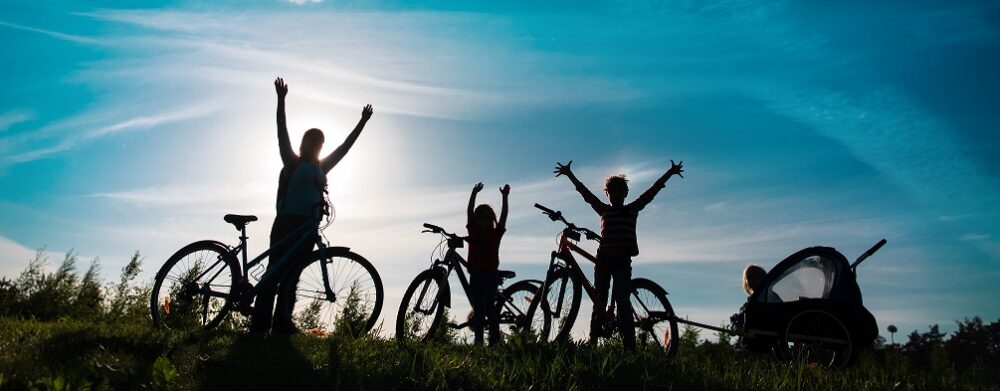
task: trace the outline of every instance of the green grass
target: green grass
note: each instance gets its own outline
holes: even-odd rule
[[[434,344],[399,343],[378,338],[338,336],[324,338],[302,335],[290,337],[258,337],[235,332],[167,333],[143,324],[114,325],[76,320],[44,322],[0,317],[0,389],[259,389],[273,387],[280,389],[586,389],[835,390],[850,389],[879,390],[1000,389],[997,372],[975,366],[960,373],[948,365],[932,365],[927,368],[912,368],[903,356],[883,353],[866,355],[856,367],[836,370],[785,364],[768,357],[748,356],[719,345],[684,346],[672,361],[650,349],[628,354],[612,343],[599,346],[511,343],[492,348]]]

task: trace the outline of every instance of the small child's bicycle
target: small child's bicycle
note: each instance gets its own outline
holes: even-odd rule
[[[258,219],[255,215],[229,215],[223,217],[226,222],[232,224],[240,233],[238,246],[228,246],[215,240],[205,240],[191,243],[172,255],[156,274],[150,298],[151,317],[154,324],[171,330],[200,328],[211,329],[219,326],[234,308],[247,317],[252,313],[252,305],[257,289],[251,282],[251,268],[261,264],[272,250],[266,250],[248,263],[246,225]],[[286,277],[297,277],[293,318],[298,329],[319,333],[329,333],[338,327],[350,327],[352,332],[365,332],[371,329],[379,315],[383,300],[383,287],[379,274],[367,260],[346,247],[327,246],[317,228],[324,214],[317,212],[315,217],[309,220],[279,242],[279,246],[297,238],[287,254],[293,254],[304,248],[318,248],[307,255],[307,260],[287,271]],[[256,285],[270,282],[277,277],[265,272]],[[269,262],[290,262],[287,257]]]
[[[445,326],[457,330],[467,329],[474,332],[470,313],[467,321],[457,324],[452,323],[444,318],[445,307],[451,307],[451,294],[448,276],[455,272],[466,296],[471,298],[469,281],[464,270],[468,268],[467,261],[455,250],[464,247],[464,239],[437,226],[424,223],[424,233],[440,234],[442,239],[437,248],[446,243],[447,249],[444,255],[433,260],[430,268],[418,274],[404,293],[399,309],[396,322],[396,336],[398,340],[428,341],[448,331],[440,328]],[[498,310],[501,335],[509,335],[520,333],[530,335],[548,327],[548,316],[540,316],[538,320],[528,321],[528,307],[532,302],[540,282],[533,280],[521,280],[504,289],[503,282],[516,276],[515,272],[501,270],[496,303]],[[470,335],[465,335],[462,342],[471,342]]]

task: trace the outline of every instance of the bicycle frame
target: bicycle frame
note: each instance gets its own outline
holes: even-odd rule
[[[435,261],[434,266],[439,266],[446,267],[446,278],[450,276],[453,271],[457,274],[458,278],[467,297],[471,297],[471,285],[469,277],[467,277],[465,271],[468,267],[467,261],[453,248],[449,248],[444,260]],[[450,299],[448,304],[450,307]]]
[[[548,287],[547,284],[552,274],[562,269],[570,269],[581,283],[585,291],[598,308],[606,308],[606,302],[600,299],[595,287],[589,281],[573,254],[576,253],[585,259],[597,265],[598,261],[597,258],[583,249],[573,242],[573,238],[579,238],[580,234],[569,228],[565,228],[560,237],[558,250],[551,253],[550,264],[540,292],[546,292]],[[559,292],[559,298],[560,302],[555,304],[555,308],[561,308],[563,304],[562,301],[565,292]],[[553,312],[552,316],[558,319],[558,313]],[[556,260],[561,260],[564,264],[559,264]],[[566,289],[566,285],[562,285],[562,289]]]
[[[458,278],[467,297],[470,297],[471,287],[469,280],[463,270],[463,266],[468,267],[464,258],[455,251],[455,247],[449,246],[449,250],[446,253],[443,259],[435,259],[431,266],[431,269],[440,267],[444,272],[445,281],[447,281],[453,271],[457,273]],[[416,301],[416,310],[422,312],[419,303],[423,302],[424,296],[426,295],[429,284],[423,287]],[[443,298],[443,304],[447,307],[451,307],[450,298],[450,294],[449,297]],[[427,314],[435,309],[431,308],[426,310]]]
[[[471,288],[470,277],[466,275],[466,269],[468,269],[468,263],[455,249],[462,247],[458,244],[463,239],[453,234],[442,232],[448,239],[448,249],[443,258],[435,259],[432,263],[430,269],[440,268],[443,271],[445,284],[449,285],[449,295],[443,298],[439,304],[451,308],[450,285],[448,281],[452,273],[456,273],[466,297],[470,299],[471,305]],[[414,306],[414,310],[425,314],[431,314],[435,309],[435,307],[424,309],[419,306],[423,302],[430,284],[423,286],[416,299]],[[498,295],[504,291],[502,278],[497,287]]]
[[[249,273],[250,269],[261,263],[270,255],[274,248],[285,244],[294,238],[299,237],[277,263],[284,264],[291,261],[288,257],[292,254],[297,254],[307,246],[311,241],[315,240],[314,245],[319,248],[322,265],[321,270],[325,293],[328,300],[335,300],[335,295],[330,285],[325,256],[326,246],[321,235],[318,234],[317,229],[321,216],[310,219],[263,252],[248,262],[247,260],[248,238],[245,227],[241,230],[240,244],[230,249],[232,256],[240,255],[242,268],[240,272],[243,282],[249,282]],[[255,294],[259,286],[271,282],[275,275],[266,272],[255,286],[242,293],[250,296]],[[219,265],[225,264],[224,260],[220,259],[195,278],[199,280],[205,276]],[[212,291],[207,291],[208,296],[224,297],[232,293],[219,293]],[[214,281],[225,269],[224,265],[207,281]]]

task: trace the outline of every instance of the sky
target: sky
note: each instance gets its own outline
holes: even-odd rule
[[[882,237],[889,244],[859,268],[858,279],[867,305],[883,330],[892,323],[905,333],[939,323],[946,332],[964,317],[1000,318],[1000,142],[997,125],[1000,90],[1000,5],[987,1],[804,2],[731,0],[713,1],[504,2],[492,5],[461,1],[74,1],[0,2],[0,187],[0,276],[15,277],[41,247],[55,264],[71,250],[87,261],[99,257],[102,275],[113,280],[136,249],[146,257],[141,277],[150,280],[163,261],[188,242],[209,238],[235,244],[237,233],[221,219],[225,213],[256,214],[263,219],[249,227],[251,253],[264,251],[271,222],[280,161],[275,135],[273,78],[281,76],[289,83],[288,122],[294,145],[311,126],[325,130],[328,152],[355,126],[363,104],[372,103],[375,113],[355,147],[328,176],[337,218],[326,237],[367,257],[380,272],[387,292],[381,319],[390,331],[403,289],[416,274],[429,266],[439,238],[419,232],[424,221],[461,232],[469,190],[479,180],[487,184],[480,200],[499,205],[499,185],[511,184],[511,213],[501,252],[501,268],[515,270],[520,278],[541,279],[560,229],[531,206],[537,202],[561,211],[573,222],[596,229],[600,222],[565,178],[551,175],[556,161],[572,161],[579,178],[598,194],[607,175],[625,173],[636,197],[675,161],[684,161],[685,178],[673,178],[639,219],[639,254],[632,273],[664,285],[676,312],[695,321],[720,325],[745,302],[739,275],[748,262],[770,267],[803,247],[833,246],[852,260]],[[469,306],[456,292],[456,307]]]

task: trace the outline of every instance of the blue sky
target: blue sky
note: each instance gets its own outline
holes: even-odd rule
[[[36,248],[46,246],[54,258],[73,248],[86,258],[100,257],[104,275],[114,276],[135,249],[145,254],[147,279],[175,249],[200,238],[234,241],[236,234],[220,217],[226,213],[253,213],[264,220],[251,226],[251,250],[262,251],[273,214],[274,189],[280,165],[274,135],[272,78],[281,75],[290,83],[288,114],[294,143],[309,126],[323,128],[332,149],[356,123],[362,104],[373,103],[376,113],[353,151],[329,176],[338,218],[327,236],[369,257],[381,272],[388,292],[382,318],[390,325],[404,285],[428,264],[436,239],[418,232],[425,221],[460,230],[469,188],[481,180],[491,189],[510,182],[512,214],[501,254],[503,264],[526,278],[540,278],[559,229],[530,207],[536,201],[564,211],[575,222],[597,228],[598,222],[564,178],[552,178],[553,162],[572,159],[581,179],[596,190],[608,174],[627,173],[636,195],[675,160],[685,161],[686,179],[675,178],[640,218],[640,250],[633,271],[665,286],[677,311],[702,322],[721,323],[743,303],[738,274],[748,261],[767,267],[811,244],[836,247],[852,259],[884,236],[890,243],[859,270],[864,299],[884,330],[890,322],[907,331],[975,315],[1000,317],[1000,183],[996,109],[1000,103],[1000,7],[990,2],[838,2],[834,4],[762,1],[507,2],[486,6],[463,2],[304,2],[4,2],[0,7],[0,80],[6,91],[0,98],[0,275],[16,276]],[[484,201],[499,203],[499,193],[486,191]]]

